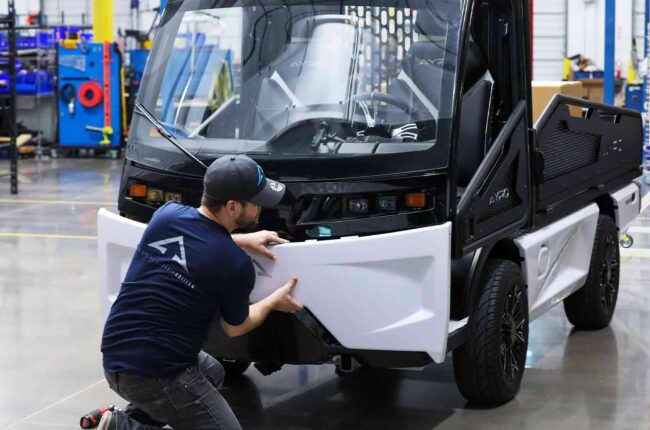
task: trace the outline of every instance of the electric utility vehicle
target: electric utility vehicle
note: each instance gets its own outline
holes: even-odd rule
[[[98,224],[103,310],[107,313],[146,223],[158,206],[172,199],[199,206],[204,166],[225,153],[246,153],[260,163],[268,176],[288,184],[286,196],[279,206],[263,213],[258,227],[279,232],[293,243],[276,247],[276,263],[254,255],[258,279],[251,300],[259,300],[294,275],[301,279],[294,293],[307,309],[296,315],[273,313],[261,328],[241,338],[227,338],[216,324],[204,348],[221,359],[231,375],[243,372],[252,361],[265,374],[285,364],[336,363],[340,374],[359,366],[413,368],[443,362],[452,351],[457,386],[466,398],[480,404],[500,404],[513,398],[519,389],[526,361],[529,323],[562,301],[569,321],[582,330],[607,327],[616,306],[619,284],[619,239],[640,210],[642,120],[638,112],[556,95],[536,124],[531,121],[529,2],[518,0],[305,1],[301,0],[169,0],[146,69],[129,138],[119,197],[119,215],[101,210]]]

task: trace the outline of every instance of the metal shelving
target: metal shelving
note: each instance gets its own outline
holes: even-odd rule
[[[645,75],[643,81],[643,87],[644,101],[642,113],[644,124],[644,145],[643,160],[644,176],[646,184],[650,185],[650,115],[649,111],[650,101],[650,87],[649,83],[650,71],[650,61],[648,61],[650,54],[650,0],[645,0],[644,39],[645,39],[644,48],[644,54],[646,59],[645,64]]]
[[[18,194],[18,161],[17,138],[16,97],[16,58],[17,50],[16,27],[16,15],[15,11],[14,0],[8,0],[8,15],[0,15],[0,33],[6,34],[8,45],[7,55],[2,57],[6,60],[6,66],[8,73],[8,79],[6,83],[8,91],[6,95],[0,96],[0,148],[8,148],[10,168],[9,172],[10,184],[10,189],[12,194]]]

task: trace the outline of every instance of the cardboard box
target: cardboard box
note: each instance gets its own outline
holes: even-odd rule
[[[582,97],[586,99],[591,101],[603,103],[604,99],[604,79],[585,79],[581,80],[583,92]]]
[[[539,81],[532,81],[532,88],[533,122],[535,124],[546,108],[555,94],[561,94],[573,97],[583,98],[583,92],[582,83],[578,81],[556,81],[551,82]],[[581,107],[571,107],[572,115],[581,116]]]

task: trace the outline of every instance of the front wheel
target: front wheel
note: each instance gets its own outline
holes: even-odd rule
[[[576,328],[586,330],[594,330],[601,329],[609,325],[616,306],[619,288],[620,264],[620,254],[617,228],[613,218],[601,214],[598,221],[591,258],[590,267],[585,285],[580,289],[564,300],[564,308],[568,319]]]
[[[488,406],[503,404],[513,399],[519,390],[524,371],[528,341],[528,308],[527,293],[520,268],[512,261],[495,259],[488,262],[482,278],[482,287],[470,313],[467,329],[467,342],[453,352],[454,371],[458,387],[462,395],[469,401],[476,404]]]

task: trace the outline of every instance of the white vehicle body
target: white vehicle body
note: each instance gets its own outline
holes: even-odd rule
[[[468,320],[450,321],[451,222],[437,226],[362,237],[347,237],[335,240],[311,241],[276,246],[273,251],[279,256],[276,262],[253,255],[257,270],[257,282],[251,296],[252,301],[261,300],[294,275],[300,280],[294,294],[345,348],[384,351],[424,351],[434,362],[441,363],[446,357],[448,335],[465,325]],[[541,229],[518,237],[514,241],[524,258],[521,266],[527,286],[531,322],[581,287],[587,278],[599,211],[597,204],[591,205]],[[102,312],[105,317],[116,298],[132,257],[146,226],[102,209],[98,215],[98,244]],[[610,195],[615,203],[616,221],[621,235],[640,211],[640,185],[633,183]]]

